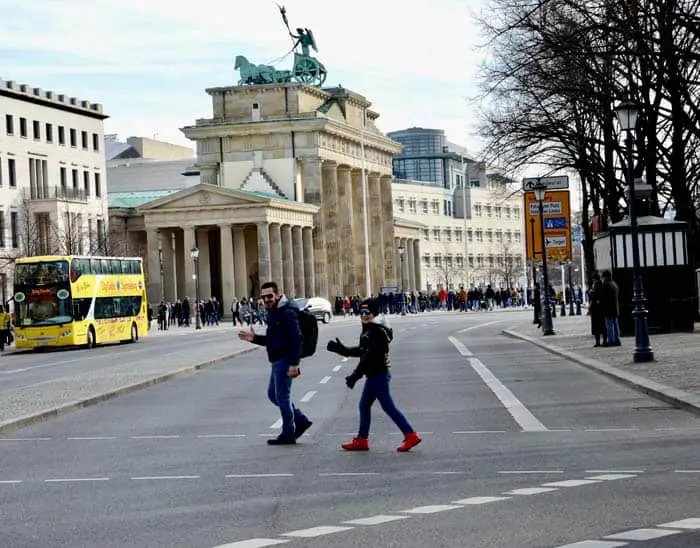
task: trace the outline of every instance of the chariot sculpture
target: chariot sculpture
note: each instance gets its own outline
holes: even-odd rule
[[[318,51],[314,36],[310,29],[302,28],[296,28],[296,34],[292,32],[286,14],[286,9],[282,6],[278,6],[286,27],[293,42],[293,46],[289,53],[294,53],[294,62],[291,70],[277,70],[274,66],[262,64],[258,65],[252,63],[242,55],[236,56],[234,68],[239,71],[240,75],[239,85],[254,85],[278,83],[297,82],[320,87],[325,83],[327,72],[323,64],[311,55],[310,50]]]

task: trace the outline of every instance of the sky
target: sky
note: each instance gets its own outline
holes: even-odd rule
[[[132,135],[149,137],[193,147],[178,129],[211,115],[211,104],[204,88],[237,84],[239,76],[233,67],[236,55],[244,55],[255,64],[268,63],[289,53],[292,43],[273,0],[199,0],[195,2],[152,0],[129,2],[98,0],[0,0],[2,78],[103,104],[106,115],[105,133],[117,133],[121,141]],[[475,110],[478,106],[477,72],[483,55],[476,18],[488,0],[354,0],[343,3],[331,0],[278,0],[286,7],[291,28],[302,27],[313,30],[319,50],[317,56],[329,71],[326,86],[340,85],[366,96],[380,114],[378,125],[383,132],[415,126],[445,129],[450,140],[465,146],[475,155],[484,146],[476,134]],[[291,55],[276,63],[279,69],[291,69]]]

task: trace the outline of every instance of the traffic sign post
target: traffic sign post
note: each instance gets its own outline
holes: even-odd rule
[[[547,255],[547,262],[551,265],[558,263],[565,263],[572,259],[572,240],[569,190],[547,191],[543,204],[544,216],[544,232]],[[526,253],[529,260],[541,261],[541,229],[539,219],[539,205],[533,192],[525,192],[525,219]]]
[[[557,190],[567,190],[569,187],[569,181],[568,176],[552,176],[548,177],[541,177],[523,178],[523,191],[527,192],[534,191],[538,185],[544,185],[548,191]]]

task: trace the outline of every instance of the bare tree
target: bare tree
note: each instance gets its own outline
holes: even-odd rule
[[[464,269],[456,266],[454,262],[449,262],[443,257],[440,263],[434,269],[433,277],[435,282],[438,286],[442,285],[445,289],[449,289],[455,286],[456,283],[463,280],[465,273]]]

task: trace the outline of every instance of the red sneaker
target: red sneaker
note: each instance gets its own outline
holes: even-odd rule
[[[352,441],[342,444],[341,446],[344,450],[349,451],[365,451],[369,450],[368,440],[367,438],[355,437]]]
[[[406,434],[405,438],[401,446],[400,445],[397,449],[398,452],[407,452],[412,448],[418,445],[422,440],[416,432],[411,432]]]

